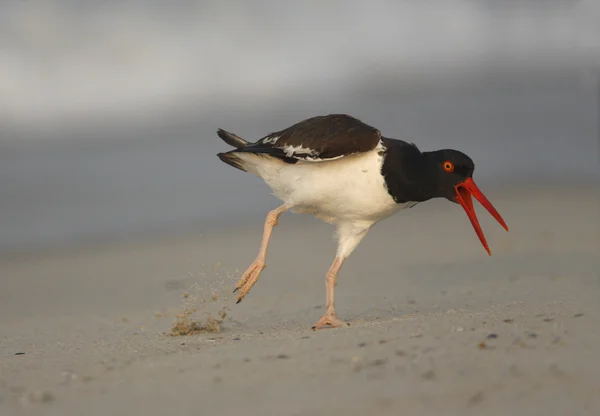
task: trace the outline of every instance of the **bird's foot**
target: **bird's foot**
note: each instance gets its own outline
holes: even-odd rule
[[[236,284],[236,286],[233,292],[235,293],[239,291],[236,303],[240,303],[243,299],[249,292],[256,282],[262,271],[266,268],[266,264],[264,260],[260,259],[256,259],[248,268]]]
[[[328,326],[332,328],[335,328],[343,326],[349,326],[350,324],[337,318],[335,311],[330,313],[325,313],[320,319],[312,328],[314,330],[318,329],[322,329],[323,327]]]

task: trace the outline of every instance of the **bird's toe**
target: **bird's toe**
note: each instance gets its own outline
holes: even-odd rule
[[[262,271],[266,266],[264,261],[257,260],[248,268],[236,285],[234,292],[235,293],[239,292],[237,299],[236,304],[241,302],[245,296],[246,296],[257,281]]]
[[[334,314],[325,314],[312,328],[313,330],[322,329],[326,327],[337,328],[337,327],[348,326],[351,324],[341,320]]]

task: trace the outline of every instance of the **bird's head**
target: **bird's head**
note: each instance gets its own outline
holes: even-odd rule
[[[491,253],[477,218],[472,201],[472,197],[475,197],[498,222],[508,231],[508,227],[500,215],[476,185],[472,177],[474,170],[474,164],[471,158],[462,152],[455,150],[439,150],[432,152],[427,152],[429,157],[431,172],[435,176],[436,196],[443,197],[462,206],[469,218],[483,246],[491,256]]]

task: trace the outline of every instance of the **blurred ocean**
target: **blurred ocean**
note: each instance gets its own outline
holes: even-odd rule
[[[221,126],[251,141],[313,115],[347,112],[381,129],[384,135],[414,142],[424,150],[448,147],[463,150],[477,162],[475,177],[482,187],[531,181],[599,180],[600,3],[593,1],[525,2],[518,7],[505,2],[461,1],[278,2],[274,1],[98,2],[74,1],[0,2],[0,251],[45,247],[158,231],[202,230],[235,223],[250,215],[261,215],[277,203],[260,180],[224,165],[214,154],[228,147],[214,133]]]

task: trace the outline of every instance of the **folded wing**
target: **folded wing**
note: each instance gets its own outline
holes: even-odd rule
[[[331,115],[309,118],[283,130],[269,134],[256,142],[236,150],[236,152],[248,152],[268,155],[279,158],[289,163],[300,161],[319,162],[332,160],[353,154],[366,152],[375,149],[381,138],[381,134],[379,130],[351,116],[340,114]]]

